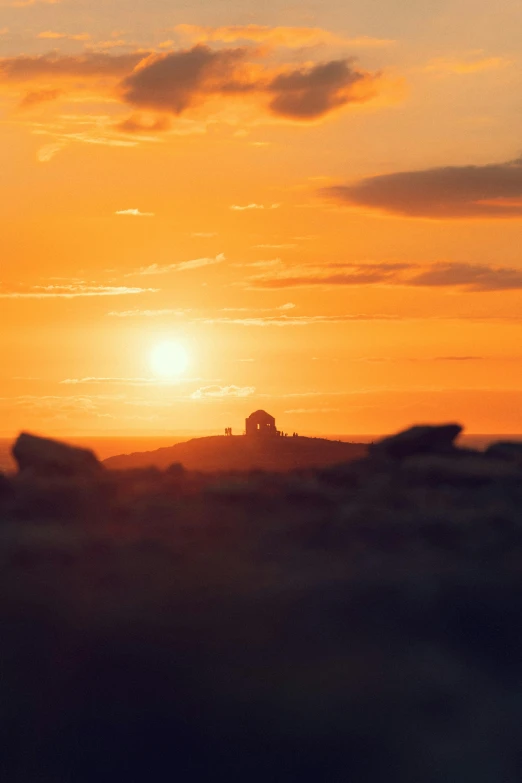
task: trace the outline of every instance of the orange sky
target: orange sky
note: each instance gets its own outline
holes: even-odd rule
[[[0,2],[1,309],[0,434],[12,435],[22,428],[49,434],[220,431],[228,425],[240,433],[245,415],[260,407],[270,411],[284,430],[305,433],[384,433],[420,421],[460,420],[469,432],[522,432],[521,396],[522,204],[522,77],[519,44],[522,7],[511,0],[499,0],[493,16],[486,0],[418,0],[368,0],[358,8],[337,0],[286,5],[279,0],[218,4],[203,0],[193,6],[164,0],[84,0]],[[163,378],[150,362],[156,348],[167,342],[183,348],[188,366]]]

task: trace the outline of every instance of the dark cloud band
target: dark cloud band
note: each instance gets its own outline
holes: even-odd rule
[[[456,288],[466,292],[485,292],[515,290],[522,290],[522,270],[461,263],[441,263],[425,266],[410,264],[384,264],[363,264],[347,266],[345,271],[338,271],[335,264],[334,269],[310,270],[303,268],[300,274],[260,275],[250,279],[249,286],[254,288],[269,289],[281,289],[323,286],[351,286],[380,285],[437,288]]]
[[[378,91],[380,76],[357,69],[352,59],[347,58],[306,66],[279,68],[262,66],[262,53],[252,47],[212,49],[203,43],[191,48],[162,54],[134,53],[119,55],[92,52],[76,56],[52,54],[31,57],[27,56],[0,59],[0,82],[33,84],[41,89],[30,94],[43,96],[42,86],[47,100],[60,96],[60,91],[49,89],[63,82],[69,85],[74,79],[91,80],[97,85],[108,83],[123,101],[136,109],[177,116],[212,99],[252,99],[264,111],[281,118],[297,121],[311,121],[319,119],[351,103],[362,103],[373,99]],[[119,130],[131,132],[168,130],[169,124],[163,120],[148,125],[135,116],[119,125]]]
[[[510,162],[480,166],[452,166],[407,172],[401,172],[361,179],[353,184],[332,187],[321,190],[322,194],[342,204],[366,208],[409,217],[444,219],[473,218],[522,218],[522,158]]]

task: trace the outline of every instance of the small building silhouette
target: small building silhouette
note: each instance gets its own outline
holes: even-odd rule
[[[275,418],[262,410],[258,410],[250,415],[246,420],[245,427],[245,432],[247,436],[251,436],[258,437],[262,436],[267,437],[277,437],[279,434],[276,427]]]

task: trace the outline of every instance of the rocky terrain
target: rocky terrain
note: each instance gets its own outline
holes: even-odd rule
[[[89,452],[24,435],[15,444],[18,474],[0,477],[0,778],[7,783],[107,783],[149,780],[275,782],[519,783],[522,770],[522,446],[508,443],[493,444],[483,453],[454,447],[459,426],[418,427],[375,444],[361,461],[286,473],[252,472],[195,473],[179,466],[109,472]]]
[[[281,472],[302,468],[321,467],[361,458],[367,454],[366,444],[349,443],[321,438],[299,437],[262,438],[239,436],[213,436],[192,439],[186,442],[152,451],[110,457],[104,461],[105,466],[111,469],[123,469],[153,467],[164,469],[174,462],[178,463],[188,470],[211,471],[263,470]]]

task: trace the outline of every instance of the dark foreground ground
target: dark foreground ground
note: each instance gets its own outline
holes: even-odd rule
[[[522,447],[497,445],[484,454],[451,449],[452,430],[418,430],[374,449],[367,460],[302,473],[196,474],[179,469],[108,472],[88,460],[47,459],[45,448],[22,450],[20,474],[0,479],[0,778],[3,783],[116,783],[134,781],[344,782],[513,783],[522,779]]]

